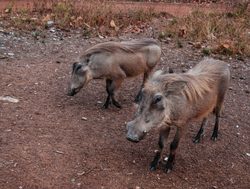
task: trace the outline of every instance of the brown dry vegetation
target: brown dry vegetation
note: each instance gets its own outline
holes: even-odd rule
[[[211,52],[224,54],[233,55],[237,54],[250,56],[250,19],[249,21],[250,14],[247,3],[237,5],[232,12],[224,13],[204,13],[198,10],[195,11],[190,15],[184,18],[177,18],[169,22],[164,33],[160,35],[160,38],[164,38],[166,36],[170,37],[183,38],[193,41],[199,44],[204,42],[210,47],[204,48],[204,53],[207,54],[211,53]]]
[[[110,21],[114,20],[117,26],[121,28],[127,26],[131,24],[135,24],[139,22],[143,22],[150,21],[155,15],[154,11],[150,8],[145,10],[145,9],[134,10],[130,9],[125,12],[121,12],[120,10],[114,10],[111,4],[106,3],[106,1],[82,0],[84,1],[66,0],[62,1],[58,0],[46,0],[42,1],[34,1],[31,7],[28,3],[27,7],[21,9],[13,10],[14,5],[15,5],[14,1],[11,1],[6,8],[7,14],[2,15],[2,17],[9,18],[11,25],[20,29],[26,29],[31,30],[36,28],[34,27],[41,27],[45,26],[47,20],[51,20],[55,21],[57,27],[69,29],[70,28],[84,28],[99,27],[103,26],[108,27],[110,26]]]
[[[188,16],[179,18],[166,19],[169,15],[158,12],[151,8],[131,9],[124,11],[119,10],[106,1],[82,0],[84,1],[66,0],[49,0],[39,1],[35,0],[32,5],[29,4],[25,7],[14,10],[15,1],[11,0],[7,5],[4,13],[1,15],[0,19],[9,21],[5,27],[13,27],[20,30],[33,31],[41,31],[47,27],[47,21],[52,20],[57,28],[65,30],[74,29],[78,29],[82,30],[83,36],[97,35],[101,34],[106,36],[113,35],[117,35],[125,30],[130,26],[140,27],[144,23],[150,25],[153,18],[162,20],[161,26],[151,26],[159,31],[159,39],[163,40],[168,37],[175,38],[179,47],[182,47],[181,40],[187,40],[195,43],[197,47],[202,48],[204,54],[216,53],[230,55],[243,55],[250,56],[250,20],[249,22],[250,12],[248,6],[249,2],[243,3],[236,3],[233,8],[229,11],[221,13],[207,13],[203,12],[198,9]]]

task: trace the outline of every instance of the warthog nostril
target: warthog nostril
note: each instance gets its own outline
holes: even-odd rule
[[[127,137],[127,141],[128,140],[132,142],[135,142],[136,143],[140,141],[138,136],[134,136],[132,137],[131,135],[127,135],[126,139]]]
[[[127,141],[128,140],[132,142],[137,143],[139,142],[139,139],[138,139],[127,137]]]
[[[69,90],[67,94],[69,96],[74,96],[76,94],[76,90],[74,89],[70,90]]]

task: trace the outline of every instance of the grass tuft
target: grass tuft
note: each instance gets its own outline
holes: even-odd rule
[[[221,53],[227,55],[246,54],[244,55],[250,56],[250,12],[247,8],[247,4],[239,4],[232,12],[226,13],[205,13],[198,10],[194,11],[188,16],[184,18],[177,18],[173,21],[169,22],[164,33],[172,34],[171,36],[182,38],[196,42],[205,42],[211,44],[213,53]]]

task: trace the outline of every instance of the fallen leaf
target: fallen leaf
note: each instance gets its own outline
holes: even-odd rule
[[[227,49],[231,48],[230,47],[230,45],[228,44],[222,44],[223,47]]]
[[[48,13],[42,20],[43,22],[47,22],[47,21],[51,20],[51,17]]]
[[[117,27],[114,21],[115,20],[111,20],[110,22],[110,26],[114,28]]]
[[[119,29],[118,25],[117,27],[116,25],[114,21],[115,20],[111,20],[110,22],[110,26],[116,30],[114,31],[118,31]]]

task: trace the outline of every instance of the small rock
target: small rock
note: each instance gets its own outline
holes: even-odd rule
[[[54,21],[50,20],[48,22],[47,20],[46,26],[48,27],[52,27],[54,25]]]
[[[56,29],[54,28],[50,28],[50,30],[48,30],[52,33],[55,33],[56,31]]]
[[[236,128],[239,128],[239,125],[236,125]]]
[[[183,67],[185,67],[185,63],[181,62],[180,66]]]
[[[10,13],[11,11],[11,9],[7,8],[7,10],[6,8],[4,12],[6,13]]]
[[[78,176],[81,176],[85,174],[87,172],[84,171],[80,173],[77,173]]]
[[[10,53],[12,52],[6,54],[10,55],[8,56],[14,56],[14,53]]]
[[[102,104],[102,102],[101,101],[97,101],[97,104]]]
[[[246,153],[247,156],[250,157],[250,153]]]
[[[17,103],[20,101],[18,99],[8,96],[0,96],[0,100],[5,101],[11,102],[13,103]]]
[[[80,118],[85,121],[88,119],[85,117]]]
[[[0,55],[0,59],[7,59],[9,57],[2,55]]]
[[[80,187],[81,185],[81,183],[77,183],[77,186]]]
[[[62,62],[58,60],[57,59],[56,63],[59,64]]]
[[[55,153],[62,154],[64,154],[64,152],[57,150],[55,150]]]
[[[160,180],[160,175],[158,174],[156,175],[158,180]]]
[[[136,161],[135,160],[132,161],[135,165]]]
[[[136,185],[135,189],[141,189],[141,187],[137,186]]]
[[[103,36],[99,34],[98,36],[100,39],[104,39],[104,36]]]
[[[71,181],[73,184],[75,182],[75,178],[72,178]]]
[[[201,49],[202,45],[200,42],[195,42],[197,43],[193,43],[193,46],[197,49]]]
[[[233,88],[231,87],[229,87],[229,90],[233,90]]]

